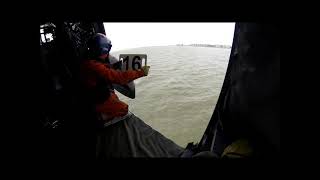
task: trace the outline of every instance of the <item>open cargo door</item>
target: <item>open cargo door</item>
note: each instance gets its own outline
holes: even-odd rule
[[[229,62],[225,78],[217,104],[207,128],[199,144],[194,148],[196,152],[206,151],[210,151],[220,156],[225,148],[233,142],[239,139],[247,139],[253,147],[254,152],[253,156],[260,157],[275,157],[279,155],[280,151],[280,56],[279,31],[278,27],[273,24],[241,23],[236,23],[232,48]]]

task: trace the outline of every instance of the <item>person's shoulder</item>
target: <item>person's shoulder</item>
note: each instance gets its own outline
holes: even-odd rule
[[[96,60],[92,59],[87,59],[89,60],[86,60],[82,63],[88,65],[93,64],[91,65],[98,64],[102,64],[102,65],[104,64]]]
[[[86,64],[84,64],[85,66],[95,68],[99,68],[99,69],[103,68],[103,69],[107,68],[107,69],[111,67],[108,65],[109,64],[103,63],[93,59],[90,59],[86,61]]]
[[[89,69],[87,68],[91,69],[92,67],[99,66],[99,62],[96,62],[98,61],[91,59],[87,59],[89,60],[83,60],[85,61],[81,62],[81,68],[82,68]]]

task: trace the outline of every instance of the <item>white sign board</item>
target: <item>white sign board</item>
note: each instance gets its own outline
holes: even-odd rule
[[[144,62],[144,66],[148,65],[147,64],[147,55],[145,54],[121,54],[119,55],[119,59],[122,63],[121,71],[134,70],[141,69],[141,68],[143,65],[143,60]]]

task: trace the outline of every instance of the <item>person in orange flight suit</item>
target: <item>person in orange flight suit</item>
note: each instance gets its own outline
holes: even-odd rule
[[[115,118],[122,117],[128,114],[128,105],[120,100],[117,95],[116,95],[112,86],[112,83],[117,84],[124,85],[132,81],[141,77],[147,76],[149,71],[150,66],[144,66],[138,70],[129,70],[124,72],[113,69],[112,68],[109,61],[109,53],[111,49],[112,45],[110,40],[103,34],[97,33],[93,38],[88,41],[88,50],[90,58],[84,61],[81,66],[81,71],[82,79],[86,89],[90,90],[96,112],[103,116],[102,120],[106,122],[111,120]]]

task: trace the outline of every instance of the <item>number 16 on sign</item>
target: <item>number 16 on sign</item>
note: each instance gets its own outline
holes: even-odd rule
[[[121,69],[122,71],[135,70],[141,69],[143,61],[144,61],[144,66],[148,65],[147,64],[147,55],[145,54],[120,54],[119,57],[119,59],[122,63],[122,67]]]

